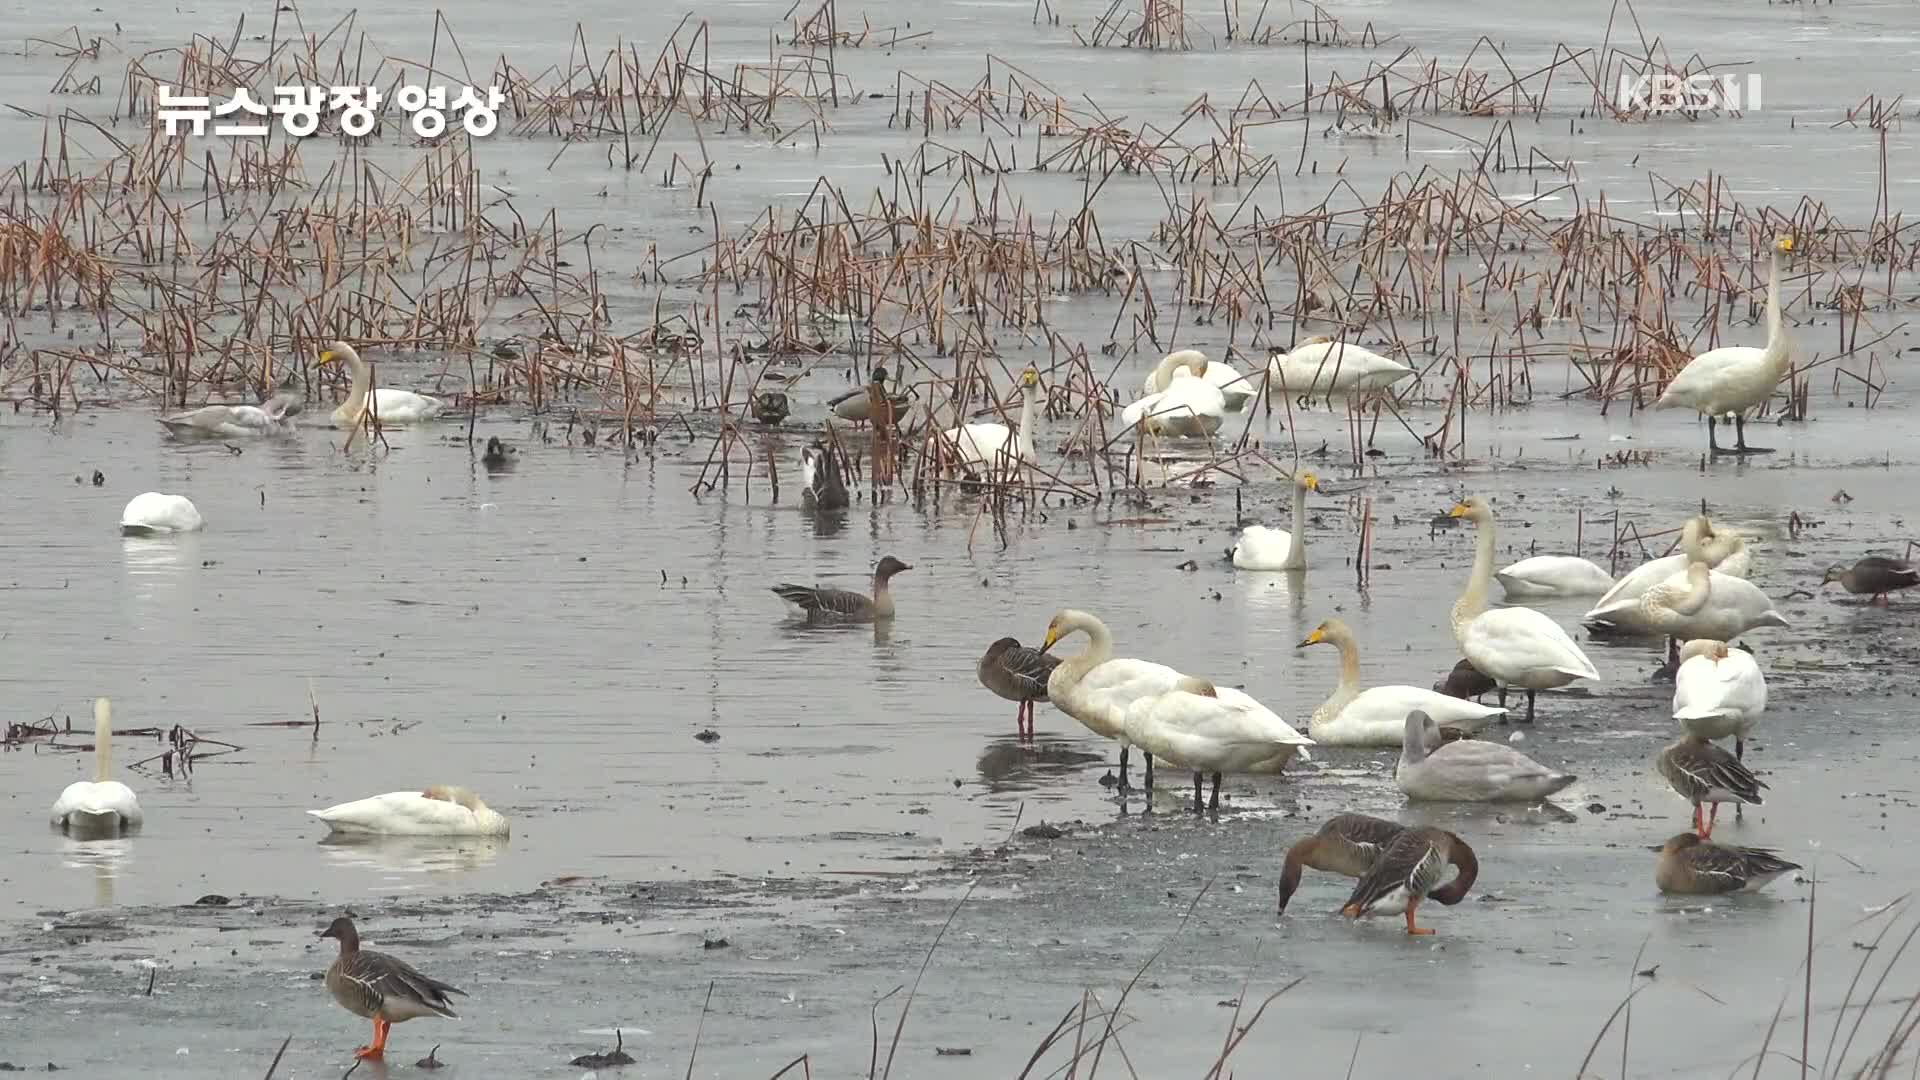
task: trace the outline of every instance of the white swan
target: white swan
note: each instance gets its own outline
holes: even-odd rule
[[[1257,395],[1252,377],[1237,370],[1227,362],[1208,359],[1203,352],[1196,350],[1179,350],[1165,356],[1143,381],[1143,393],[1150,395],[1169,389],[1176,369],[1186,364],[1205,364],[1200,376],[1222,391],[1226,411],[1239,412]]]
[[[1614,585],[1613,578],[1603,569],[1589,560],[1573,556],[1535,556],[1515,562],[1495,572],[1508,600],[1552,598],[1604,594]]]
[[[1396,382],[1415,374],[1411,367],[1354,344],[1338,342],[1326,335],[1307,338],[1290,352],[1273,354],[1269,360],[1269,387],[1305,398],[1342,396],[1384,390]]]
[[[372,371],[351,346],[341,341],[333,341],[326,346],[319,359],[320,365],[343,361],[351,371],[351,384],[348,398],[331,415],[333,426],[341,428],[357,428],[362,422],[371,398],[373,412],[382,426],[403,425],[433,420],[446,410],[447,404],[440,399],[408,391],[388,388],[371,389]]]
[[[291,434],[296,428],[291,418],[301,410],[300,400],[292,394],[277,393],[258,405],[211,405],[159,419],[158,423],[177,438],[251,438]]]
[[[1305,498],[1308,491],[1319,491],[1319,482],[1316,475],[1309,471],[1300,471],[1294,478],[1292,505],[1292,531],[1256,525],[1243,528],[1230,552],[1231,561],[1236,568],[1254,571],[1302,571],[1306,569],[1305,534]]]
[[[103,697],[95,700],[95,777],[93,781],[78,781],[67,786],[52,806],[51,821],[54,827],[89,836],[111,836],[136,829],[142,824],[143,816],[134,792],[126,785],[111,778],[111,713],[109,700]]]
[[[1707,419],[1711,454],[1723,453],[1715,438],[1716,418],[1731,414],[1736,430],[1736,454],[1767,453],[1768,449],[1748,446],[1744,440],[1744,413],[1762,405],[1772,394],[1791,363],[1791,343],[1784,329],[1779,293],[1780,255],[1793,252],[1792,238],[1782,236],[1772,245],[1766,301],[1767,341],[1765,347],[1725,346],[1695,356],[1673,379],[1655,404],[1654,409],[1693,408]]]
[[[1486,609],[1495,548],[1494,513],[1484,499],[1476,495],[1452,508],[1451,516],[1471,519],[1477,528],[1475,561],[1468,585],[1452,610],[1452,628],[1464,655],[1477,669],[1500,684],[1503,705],[1508,687],[1525,688],[1528,699],[1527,723],[1534,720],[1536,691],[1563,686],[1578,679],[1598,680],[1600,675],[1586,656],[1554,620],[1534,609],[1519,607]]]
[[[1086,633],[1090,643],[1085,652],[1062,659],[1048,678],[1049,702],[1097,734],[1121,744],[1120,783],[1126,790],[1130,742],[1125,730],[1126,710],[1134,701],[1171,692],[1186,675],[1166,665],[1132,658],[1114,658],[1112,636],[1104,623],[1088,612],[1063,608],[1050,621],[1041,651],[1076,632]],[[1216,688],[1217,699],[1230,705],[1246,705],[1272,714],[1250,696],[1235,688]],[[1295,754],[1277,752],[1262,771],[1278,772]],[[1152,757],[1146,762],[1147,786],[1151,787]]]
[[[1396,784],[1410,800],[1493,802],[1541,800],[1573,784],[1578,777],[1552,770],[1502,743],[1480,740],[1461,740],[1443,743],[1433,719],[1416,710],[1405,717],[1402,752],[1395,774]]]
[[[1736,759],[1744,758],[1744,743],[1767,704],[1767,687],[1763,672],[1752,656],[1743,650],[1729,648],[1725,641],[1697,639],[1689,641],[1680,653],[1681,662],[1676,674],[1671,714],[1686,733],[1710,740],[1733,736],[1736,740]]]
[[[1017,434],[1005,425],[997,423],[970,423],[945,431],[943,437],[956,452],[958,461],[966,472],[977,474],[1016,475],[1021,463],[1034,461],[1033,429],[1035,422],[1035,405],[1038,394],[1038,372],[1029,366],[1022,374],[1022,403]]]
[[[1276,772],[1304,748],[1315,743],[1243,693],[1240,700],[1228,700],[1207,680],[1183,677],[1166,693],[1134,699],[1123,711],[1124,738],[1150,755],[1194,772],[1196,812],[1201,809],[1201,775],[1213,774],[1211,809],[1218,810],[1221,779],[1224,773]]]
[[[1381,747],[1401,745],[1409,712],[1420,711],[1432,717],[1440,726],[1471,734],[1486,727],[1494,717],[1508,712],[1504,707],[1492,707],[1409,685],[1394,684],[1360,689],[1359,649],[1351,630],[1342,620],[1327,619],[1296,647],[1301,648],[1328,642],[1339,647],[1342,673],[1337,688],[1313,713],[1306,733],[1319,745]]]
[[[327,824],[331,833],[412,836],[509,836],[509,820],[487,806],[472,790],[453,785],[432,785],[421,791],[392,792],[307,812]]]
[[[204,519],[188,497],[148,491],[135,497],[123,509],[120,526],[124,535],[148,536],[197,531],[205,527]]]
[[[1683,525],[1679,552],[1647,561],[1626,574],[1604,593],[1581,621],[1591,629],[1609,631],[1634,631],[1639,628],[1629,625],[1616,626],[1595,619],[1595,613],[1604,608],[1623,609],[1626,601],[1637,600],[1649,589],[1685,572],[1690,561],[1702,561],[1720,573],[1739,578],[1746,578],[1751,568],[1751,554],[1743,537],[1731,531],[1717,531],[1705,515],[1695,515]]]
[[[1189,350],[1174,367],[1167,389],[1141,398],[1123,409],[1121,415],[1122,431],[1141,425],[1148,434],[1170,436],[1211,436],[1222,426],[1226,409],[1224,393],[1203,375],[1210,365],[1203,355]]]
[[[1762,590],[1750,582],[1709,568],[1705,562],[1689,562],[1684,572],[1674,575],[1635,598],[1596,608],[1587,614],[1587,620],[1617,630],[1662,635],[1680,640],[1704,638],[1730,642],[1752,628],[1789,625]]]

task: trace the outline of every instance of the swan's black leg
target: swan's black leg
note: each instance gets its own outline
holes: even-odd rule
[[[1762,454],[1774,452],[1769,448],[1755,447],[1745,444],[1744,435],[1744,416],[1736,413],[1734,422],[1736,427],[1737,440],[1735,453],[1740,454]]]
[[[1222,777],[1221,772],[1214,772],[1212,776],[1212,789],[1209,804],[1209,809],[1217,814],[1220,804],[1220,792]]]
[[[1504,709],[1507,705],[1508,688],[1504,684],[1498,685],[1498,694],[1499,706]],[[1501,713],[1498,721],[1501,725],[1505,725],[1511,722],[1509,715],[1505,713]]]
[[[1535,703],[1536,691],[1530,688],[1527,692],[1527,713],[1525,723],[1532,724],[1535,719]]]
[[[1152,755],[1143,750],[1143,755],[1145,775],[1144,784],[1146,792],[1151,794],[1154,783],[1154,765]]]
[[[1128,780],[1130,748],[1123,745],[1120,754],[1118,790],[1124,793],[1133,790]]]
[[[1204,806],[1203,797],[1203,775],[1197,771],[1193,773],[1194,793],[1194,810],[1197,814],[1202,811]]]
[[[1709,437],[1710,455],[1717,456],[1724,452],[1717,446],[1716,435],[1716,425],[1717,421],[1714,415],[1709,414],[1706,418],[1709,430]]]

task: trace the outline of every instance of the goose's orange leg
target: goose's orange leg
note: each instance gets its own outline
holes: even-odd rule
[[[1693,807],[1693,831],[1705,838],[1706,827],[1703,816],[1703,806],[1699,803],[1695,803]]]
[[[383,1059],[385,1047],[391,1026],[389,1022],[376,1016],[373,1021],[374,1027],[374,1040],[369,1046],[363,1047],[355,1051],[355,1057],[361,1059]]]
[[[1415,922],[1415,913],[1420,897],[1410,897],[1406,909],[1405,915],[1407,926],[1407,934],[1411,936],[1432,935],[1436,932],[1433,928],[1419,928]]]

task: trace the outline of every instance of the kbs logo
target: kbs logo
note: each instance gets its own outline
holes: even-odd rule
[[[1616,104],[1621,112],[1652,114],[1714,112],[1742,113],[1760,110],[1762,102],[1762,77],[1758,74],[1748,74],[1744,78],[1729,74],[1717,76],[1705,73],[1685,74],[1665,71],[1644,73],[1634,77],[1624,73],[1619,77]]]

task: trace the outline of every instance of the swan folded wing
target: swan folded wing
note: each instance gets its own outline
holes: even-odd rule
[[[1675,376],[1662,398],[1671,398],[1677,404],[1696,404],[1691,398],[1706,396],[1728,389],[1726,382],[1740,382],[1745,377],[1764,377],[1767,373],[1764,367],[1765,353],[1762,349],[1749,346],[1724,346],[1698,355]]]
[[[1473,620],[1467,631],[1469,656],[1474,649],[1499,654],[1508,665],[1518,668],[1546,668],[1576,677],[1598,680],[1599,674],[1572,640],[1552,618],[1530,608],[1502,608],[1490,611]]]
[[[64,822],[70,815],[77,814],[95,817],[118,815],[131,824],[139,822],[140,814],[136,797],[130,788],[121,782],[109,780],[97,782],[78,781],[67,786],[52,807],[52,817],[56,824]]]
[[[1080,695],[1111,706],[1122,707],[1138,698],[1169,693],[1183,676],[1177,670],[1162,664],[1130,658],[1115,658],[1096,666],[1081,679],[1078,685]]]
[[[1293,540],[1292,534],[1286,530],[1264,526],[1255,525],[1244,527],[1237,540],[1232,555],[1234,564],[1243,568],[1255,568],[1274,565],[1284,562],[1291,551]]]
[[[1392,684],[1365,689],[1341,710],[1340,717],[1378,717],[1381,723],[1390,727],[1392,744],[1399,744],[1407,714],[1414,711],[1426,712],[1440,727],[1468,733],[1478,732],[1488,726],[1493,718],[1507,712],[1507,708],[1486,705],[1466,699],[1456,698],[1427,689],[1408,685]]]
[[[1624,601],[1633,602],[1647,590],[1665,581],[1677,573],[1684,573],[1688,560],[1684,553],[1657,558],[1641,564],[1616,581],[1614,585],[1602,595],[1582,621],[1594,619],[1602,610]]]
[[[416,790],[383,794],[306,813],[327,823],[333,831],[405,834],[439,834],[475,827],[476,814],[458,802],[429,798]]]

